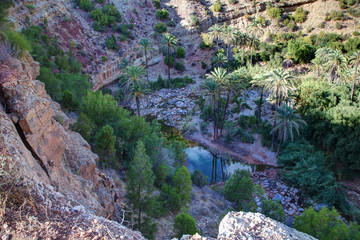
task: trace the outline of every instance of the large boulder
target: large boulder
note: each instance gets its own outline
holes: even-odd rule
[[[298,231],[272,219],[267,217],[262,214],[258,213],[246,212],[229,212],[224,218],[221,222],[219,228],[218,240],[226,240],[230,239],[234,240],[241,239],[264,239],[290,240],[288,239],[297,240],[315,240],[315,238],[307,234]]]

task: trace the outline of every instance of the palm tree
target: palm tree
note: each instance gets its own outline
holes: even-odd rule
[[[135,50],[140,51],[145,58],[145,61],[146,77],[148,81],[148,54],[154,51],[155,49],[151,47],[152,43],[152,42],[147,39],[147,38],[143,38],[137,43],[141,46]]]
[[[217,137],[217,131],[216,108],[216,99],[220,89],[220,85],[218,82],[211,78],[208,78],[202,85],[202,87],[207,90],[212,97],[213,103],[213,110],[214,124],[214,128],[213,139],[215,140]]]
[[[224,23],[223,30],[221,36],[220,36],[223,41],[227,46],[227,50],[226,55],[229,59],[229,55],[232,42],[233,44],[234,38],[234,32],[232,27],[226,25],[226,23]]]
[[[170,56],[173,50],[177,44],[178,42],[177,38],[173,35],[169,33],[165,33],[164,32],[163,37],[160,43],[161,45],[160,49],[166,54],[168,61],[170,61]],[[170,86],[170,64],[168,64],[168,86]]]
[[[259,73],[254,76],[253,79],[250,83],[255,86],[260,90],[260,95],[259,99],[255,101],[255,103],[257,106],[257,117],[260,122],[261,120],[261,109],[264,103],[263,99],[265,84],[266,86],[266,81],[267,77],[262,70],[264,69],[260,67],[259,72]],[[259,65],[254,65],[257,66]]]
[[[250,39],[249,35],[245,34],[247,33],[242,33],[239,31],[234,31],[234,40],[233,44],[239,49],[240,48],[242,52],[241,59],[241,65],[245,64],[244,63],[244,61],[245,47],[249,45]]]
[[[335,79],[339,77],[337,76],[340,76],[342,71],[346,70],[347,66],[347,62],[346,59],[341,52],[341,51],[328,48],[321,48],[316,51],[316,58],[318,58],[323,59],[324,63],[324,67],[328,70],[329,74],[329,82],[333,83]]]
[[[315,59],[311,60],[311,64],[312,63],[314,68],[316,69],[317,73],[317,77],[321,76],[320,75],[320,69],[322,68],[323,64],[323,60],[319,58],[315,57],[317,58],[313,58]]]
[[[289,135],[292,142],[294,139],[294,129],[298,135],[299,133],[299,129],[306,125],[305,121],[301,119],[300,115],[295,113],[293,108],[287,105],[282,106],[284,107],[279,108],[274,116],[274,120],[276,124],[270,133],[274,134],[278,131],[278,137],[279,143],[276,155],[276,157],[278,156],[282,142],[286,141],[288,139]]]
[[[211,58],[211,60],[213,67],[222,67],[228,62],[228,58],[226,56],[223,52],[224,51],[218,51],[215,55],[215,56]]]
[[[125,74],[127,78],[126,85],[126,89],[130,89],[132,85],[143,82],[142,76],[145,75],[145,71],[143,67],[134,65],[126,67],[125,72]]]
[[[135,100],[137,108],[138,117],[140,117],[141,116],[140,111],[140,100],[148,91],[144,84],[145,83],[137,82],[130,87],[130,96],[133,96]]]
[[[259,37],[260,36],[264,34],[264,30],[260,27],[263,27],[262,23],[260,21],[256,20],[255,20],[250,24],[249,29],[250,27],[250,34],[252,35],[251,52],[251,62],[252,64],[253,50],[255,46],[255,39],[256,41]]]
[[[217,24],[214,25],[209,28],[209,36],[211,40],[216,42],[216,46],[217,50],[219,50],[218,45],[219,39],[221,38],[223,30],[222,26],[221,26]]]
[[[270,96],[275,99],[275,106],[280,106],[282,100],[286,100],[287,102],[289,95],[289,91],[294,91],[295,89],[293,82],[294,78],[295,77],[291,76],[288,72],[286,72],[282,69],[276,69],[272,71],[265,74],[265,78],[266,78],[264,86],[266,90],[270,91]],[[275,134],[272,134],[272,144],[271,149],[273,150],[275,139]],[[276,124],[276,119],[274,122],[274,128]]]
[[[351,102],[353,99],[354,91],[355,89],[356,77],[359,64],[360,55],[360,51],[356,51],[358,52],[352,54],[349,60],[350,64],[351,63],[356,61],[355,66],[353,81],[352,85],[351,96]]]

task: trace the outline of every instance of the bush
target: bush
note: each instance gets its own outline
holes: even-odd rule
[[[195,170],[191,175],[191,179],[193,183],[194,184],[199,187],[202,187],[208,185],[208,177],[203,175],[204,174],[200,171],[202,170]]]
[[[238,210],[249,211],[254,210],[256,205],[255,205],[253,196],[254,192],[254,183],[253,183],[249,172],[245,170],[236,170],[230,178],[225,185],[224,191],[226,199],[233,202],[236,202],[238,206]]]
[[[287,51],[290,56],[294,58],[295,62],[300,63],[309,63],[315,56],[315,47],[311,44],[302,40],[298,39],[294,40],[289,40],[288,45]]]
[[[280,222],[284,222],[285,220],[285,213],[281,204],[270,199],[263,199],[261,202],[262,213],[266,216],[271,218],[275,220]]]
[[[183,72],[185,69],[185,67],[182,61],[177,61],[175,65],[175,69],[179,71],[179,72]]]
[[[201,61],[202,70],[203,69],[207,69],[207,64],[203,61]]]
[[[5,31],[6,38],[9,43],[10,44],[13,51],[14,56],[18,57],[22,57],[25,56],[26,53],[31,50],[31,46],[29,42],[26,38],[25,36],[18,32],[14,31],[7,31],[6,33]]]
[[[199,26],[200,24],[200,20],[194,15],[190,15],[190,18],[191,26]]]
[[[90,12],[89,11],[93,10],[94,6],[91,2],[90,0],[80,0],[79,6],[82,10],[86,11]]]
[[[110,49],[116,50],[117,51],[119,50],[119,46],[117,44],[115,36],[112,33],[112,36],[110,38],[106,39],[105,44],[106,47]]]
[[[174,57],[170,56],[169,57],[165,57],[164,62],[165,64],[171,68],[174,67]]]
[[[270,18],[274,19],[281,18],[283,14],[284,10],[284,9],[277,7],[273,7],[269,6],[271,7],[267,7],[267,12]]]
[[[293,224],[294,228],[300,231],[308,234],[320,239],[336,240],[339,239],[360,239],[360,227],[354,223],[350,223],[350,225],[346,225],[341,219],[341,217],[335,209],[331,210],[325,207],[318,212],[317,212],[311,207],[305,210],[300,216],[295,217],[295,220]]]
[[[163,9],[160,9],[156,11],[156,15],[157,19],[162,20],[162,21],[168,18],[169,14],[167,10]]]
[[[320,28],[325,28],[325,22],[321,22],[318,26]]]
[[[216,3],[211,6],[211,10],[214,12],[221,12],[222,5],[221,1],[217,1]]]
[[[227,1],[231,4],[235,4],[236,2],[236,0],[229,0]]]
[[[344,20],[345,17],[343,12],[341,11],[336,10],[332,10],[329,14],[330,15],[325,16],[330,20],[334,20],[335,21],[340,20]]]
[[[155,28],[155,31],[159,32],[157,33],[162,33],[167,31],[167,28],[165,24],[161,22],[160,22],[156,24],[154,28]]]
[[[155,8],[159,9],[161,7],[160,0],[155,0],[153,1]]]
[[[181,208],[181,198],[179,194],[176,190],[176,189],[166,184],[163,184],[163,187],[162,185],[160,195],[159,199],[164,205],[167,209],[173,212],[178,212]]]
[[[309,11],[307,11],[303,8],[302,7],[298,7],[295,12],[294,17],[295,22],[297,23],[301,23],[305,22],[308,12]]]
[[[180,46],[180,47],[177,48],[176,55],[177,58],[185,58],[185,53],[186,53],[184,48]]]
[[[187,234],[192,235],[199,232],[198,228],[196,227],[196,223],[194,219],[189,215],[185,213],[182,213],[175,217],[173,226],[175,234],[176,237],[180,239],[183,235]]]
[[[359,36],[360,34],[358,31],[354,31],[353,34],[355,36]]]
[[[342,26],[341,22],[336,22],[336,28],[340,30],[342,27]]]

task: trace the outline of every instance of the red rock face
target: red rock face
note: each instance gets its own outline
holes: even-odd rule
[[[50,183],[58,191],[66,196],[72,201],[82,204],[89,209],[103,216],[111,216],[115,208],[114,198],[123,195],[115,188],[113,183],[103,174],[98,171],[96,167],[97,155],[91,152],[89,144],[78,134],[67,129],[68,120],[64,119],[59,123],[54,117],[54,111],[59,113],[58,104],[54,103],[46,93],[42,82],[33,79],[39,74],[38,64],[33,61],[31,57],[26,57],[22,62],[13,58],[0,66],[0,92],[6,101],[7,109],[11,116],[20,133],[18,134],[10,120],[5,124],[0,125],[0,132],[8,131],[12,133],[4,143],[6,149],[12,150],[25,167],[21,174],[30,179],[34,179],[34,172],[28,169],[36,169],[37,176],[34,180],[38,182]],[[5,119],[6,114],[2,111]],[[61,117],[66,118],[66,114]]]

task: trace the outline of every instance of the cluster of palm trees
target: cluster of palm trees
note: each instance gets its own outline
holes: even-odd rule
[[[226,56],[228,59],[232,57],[232,47],[237,50],[241,50],[242,54],[241,60],[244,65],[244,55],[246,49],[250,50],[251,58],[251,63],[252,61],[253,51],[257,43],[259,42],[258,39],[264,32],[263,27],[264,27],[260,21],[254,20],[249,26],[249,33],[239,31],[225,24],[223,26],[216,24],[210,27],[208,34],[209,40],[213,43],[215,43],[217,51],[219,52],[219,43],[222,42],[226,45]]]
[[[337,84],[348,84],[348,79],[352,78],[351,95],[351,101],[353,98],[356,82],[360,82],[357,78],[358,67],[359,65],[360,51],[354,52],[347,57],[339,50],[335,50],[328,48],[321,48],[316,51],[316,57],[312,61],[313,64],[317,71],[317,75],[319,78],[322,70],[326,71],[328,74],[328,79],[330,83]]]
[[[213,139],[216,140],[221,136],[231,95],[234,94],[237,96],[241,93],[245,82],[250,82],[254,87],[258,87],[261,93],[257,111],[257,116],[261,121],[261,107],[264,103],[263,96],[265,91],[269,97],[268,101],[273,104],[273,111],[272,116],[273,124],[273,128],[271,132],[272,136],[272,149],[274,148],[275,138],[277,132],[278,147],[277,152],[278,155],[282,143],[289,138],[293,141],[294,132],[299,133],[299,130],[306,124],[294,110],[291,106],[291,98],[296,90],[295,85],[295,79],[290,73],[280,69],[276,69],[266,72],[262,69],[251,66],[242,67],[230,73],[226,70],[220,67],[216,68],[208,74],[202,86],[208,93],[211,97],[211,101],[213,112],[213,117],[214,121],[213,128]],[[254,68],[258,73],[252,77],[249,73],[250,68]],[[226,99],[225,105],[220,103],[223,95]]]
[[[127,66],[124,71],[125,76],[127,80],[124,84],[124,88],[128,93],[129,96],[133,97],[136,103],[138,116],[141,116],[140,109],[140,103],[141,99],[148,91],[148,87],[147,87],[149,79],[148,74],[148,69],[149,55],[155,51],[155,48],[152,47],[153,43],[147,38],[144,38],[138,41],[139,47],[135,49],[142,54],[144,58],[144,67],[135,65]],[[168,33],[162,35],[162,39],[160,42],[160,50],[169,58],[177,44],[177,40],[175,36]],[[170,66],[168,69],[168,87],[170,83]],[[143,79],[145,75],[146,79]]]

